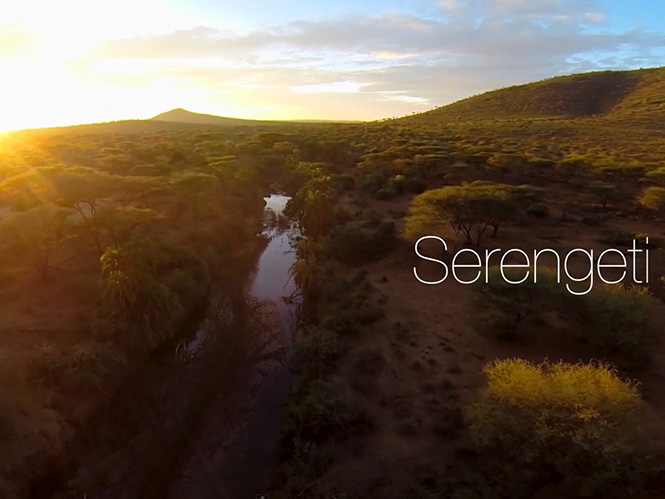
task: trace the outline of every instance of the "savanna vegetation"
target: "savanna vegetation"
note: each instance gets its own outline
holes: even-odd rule
[[[665,408],[661,380],[665,374],[664,347],[658,333],[663,317],[663,162],[665,143],[659,119],[665,106],[662,68],[635,72],[577,75],[489,93],[421,115],[373,123],[345,124],[215,126],[137,121],[71,129],[14,133],[0,137],[2,319],[4,359],[0,397],[0,440],[4,491],[17,492],[103,397],[107,397],[152,354],[177,339],[183,326],[213,285],[239,297],[262,242],[257,235],[262,196],[277,188],[293,196],[284,214],[301,229],[291,274],[302,298],[291,363],[295,374],[277,447],[271,496],[297,498],[436,498],[661,497],[665,490]],[[587,296],[571,296],[542,268],[540,283],[512,286],[490,278],[487,285],[465,286],[449,280],[439,286],[423,286],[412,273],[437,275],[441,267],[416,258],[412,242],[426,233],[439,235],[458,248],[586,249],[627,248],[634,240],[651,254],[649,283],[641,276],[623,285],[597,285]],[[584,276],[584,261],[572,264]]]

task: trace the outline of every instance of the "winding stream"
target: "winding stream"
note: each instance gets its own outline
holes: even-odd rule
[[[260,257],[247,292],[255,301],[248,312],[235,313],[225,294],[213,294],[207,313],[190,338],[179,343],[175,351],[168,349],[153,358],[133,375],[126,386],[116,392],[89,421],[77,440],[72,442],[63,462],[32,485],[30,498],[78,499],[85,497],[100,499],[238,499],[267,493],[274,447],[291,383],[288,359],[291,348],[291,335],[297,302],[287,299],[296,289],[288,273],[296,257],[293,246],[298,231],[280,216],[289,198],[280,194],[265,198],[263,233],[269,240]]]
[[[299,232],[281,216],[290,197],[274,194],[265,199],[263,234],[270,239],[259,259],[249,292],[269,318],[265,328],[251,340],[258,343],[257,359],[249,368],[243,380],[248,385],[240,391],[243,395],[237,400],[222,398],[211,404],[193,439],[189,457],[183,465],[171,488],[170,498],[231,498],[254,497],[259,494],[268,494],[269,476],[274,448],[288,395],[292,377],[287,365],[292,343],[291,334],[299,301],[292,299],[296,287],[288,273],[296,257],[293,243]],[[241,415],[221,430],[216,414],[228,409],[230,405]]]
[[[233,446],[230,450],[231,459],[227,471],[231,473],[231,483],[238,483],[238,487],[229,489],[233,497],[252,497],[256,494],[265,493],[269,478],[266,473],[270,469],[273,444],[277,437],[283,407],[287,400],[292,376],[288,366],[288,359],[292,344],[292,329],[294,325],[297,301],[287,298],[292,296],[295,290],[295,285],[289,273],[290,269],[296,258],[294,246],[294,240],[298,233],[296,229],[279,218],[290,198],[282,195],[273,195],[266,198],[264,233],[270,240],[259,260],[250,293],[257,299],[269,302],[277,307],[282,338],[280,342],[285,354],[273,369],[262,379],[248,423],[245,433]],[[271,228],[271,220],[276,221]]]

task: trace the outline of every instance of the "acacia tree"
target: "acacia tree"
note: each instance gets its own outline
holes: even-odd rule
[[[589,182],[588,187],[599,199],[604,209],[607,205],[607,203],[615,200],[619,199],[620,195],[615,184],[608,182],[596,180]]]
[[[170,178],[170,191],[175,195],[178,200],[180,208],[188,213],[195,219],[201,219],[215,214],[215,205],[210,203],[212,199],[220,199],[221,193],[221,184],[219,179],[214,175],[188,171],[175,174]]]
[[[64,238],[66,234],[65,229],[68,223],[68,218],[72,213],[70,209],[62,208],[49,204],[43,204],[22,212],[13,212],[0,221],[0,231],[17,245],[22,253],[30,256],[44,281],[48,280],[49,258],[52,253]]]
[[[112,246],[118,246],[128,241],[139,227],[143,226],[150,221],[158,217],[158,213],[153,210],[145,208],[138,208],[131,206],[121,206],[109,205],[97,209],[93,217],[94,224],[102,240],[109,241]]]
[[[482,238],[491,226],[495,235],[502,224],[514,217],[527,197],[523,195],[528,188],[488,182],[476,182],[458,186],[449,186],[425,192],[414,199],[409,209],[404,234],[410,238],[417,238],[441,226],[443,222],[448,222],[457,236],[462,235],[468,245],[479,247]]]
[[[64,206],[72,207],[78,215],[91,236],[100,255],[104,252],[101,233],[95,216],[108,192],[111,182],[110,175],[102,174],[90,168],[76,167],[63,170],[54,174],[51,179],[57,193],[58,202]]]
[[[131,231],[156,215],[155,211],[145,208],[136,208],[130,204],[159,185],[156,180],[139,177],[123,177],[105,174],[89,168],[76,167],[63,170],[52,175],[51,181],[56,191],[58,202],[65,206],[72,207],[91,236],[100,255],[104,252],[104,247],[110,244],[117,245],[128,240]]]

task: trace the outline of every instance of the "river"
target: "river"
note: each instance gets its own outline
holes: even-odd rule
[[[245,375],[246,388],[239,399],[231,402],[243,414],[220,432],[215,405],[223,412],[222,404],[229,405],[229,399],[219,399],[207,412],[208,416],[202,421],[192,444],[191,458],[182,468],[172,487],[170,498],[202,498],[213,497],[221,499],[253,498],[261,494],[269,495],[269,472],[273,464],[272,456],[291,382],[291,374],[288,364],[298,300],[292,297],[296,289],[289,273],[296,257],[293,243],[299,232],[281,216],[289,197],[275,194],[265,198],[264,235],[270,239],[259,259],[249,293],[259,302],[267,317],[266,327],[254,337],[260,348],[250,369]]]
[[[69,448],[66,462],[35,483],[30,496],[35,498],[154,499],[204,498],[235,499],[267,494],[273,451],[291,382],[288,364],[297,300],[284,299],[293,295],[295,288],[288,273],[296,257],[293,245],[298,230],[280,216],[289,198],[280,194],[266,197],[263,233],[269,240],[258,261],[247,291],[253,298],[249,312],[229,317],[228,298],[213,294],[208,312],[189,339],[181,341],[176,350],[163,351],[135,373],[127,385],[117,391],[89,422]]]

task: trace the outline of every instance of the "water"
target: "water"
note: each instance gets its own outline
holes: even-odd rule
[[[294,243],[298,233],[297,229],[280,217],[290,197],[274,194],[266,198],[264,233],[270,240],[259,260],[250,292],[258,300],[271,302],[277,309],[281,336],[277,343],[283,346],[285,354],[261,381],[252,409],[248,415],[246,431],[231,447],[227,455],[232,457],[223,468],[228,489],[232,497],[254,497],[259,494],[268,494],[269,479],[268,472],[272,468],[274,447],[293,377],[289,369],[288,360],[292,342],[292,330],[299,300],[292,297],[297,288],[290,276],[290,269],[296,258]],[[273,344],[266,349],[275,348]]]
[[[269,237],[270,241],[260,257],[251,290],[251,294],[258,299],[267,299],[276,304],[279,312],[281,328],[289,346],[291,342],[291,333],[297,302],[287,298],[292,296],[296,289],[295,285],[289,274],[289,270],[296,259],[295,250],[293,246],[294,240],[298,233],[294,227],[280,222],[279,216],[283,213],[285,207],[290,197],[274,194],[269,197],[265,198],[266,202],[264,217],[264,234]]]
[[[289,352],[291,347],[291,331],[298,301],[291,298],[296,289],[295,285],[289,274],[290,268],[296,259],[293,243],[299,232],[281,216],[290,197],[277,194],[264,198],[266,202],[263,221],[264,228],[263,234],[269,238],[269,242],[260,257],[249,294],[260,300],[268,300],[276,305],[278,311],[282,335],[281,342]],[[202,352],[206,344],[215,333],[215,324],[226,315],[231,314],[227,304],[216,304],[218,305],[198,327],[192,339],[184,342],[178,347],[179,358],[184,361],[193,359]],[[225,323],[231,322],[226,318]]]
[[[248,290],[258,300],[267,303],[262,309],[270,311],[267,327],[256,327],[249,319],[246,327],[240,326],[245,314],[236,318],[227,296],[211,296],[207,315],[191,340],[180,342],[175,352],[181,363],[175,363],[172,350],[165,350],[137,371],[125,388],[120,390],[88,421],[86,431],[71,447],[71,456],[33,484],[32,497],[81,498],[121,498],[156,497],[168,499],[193,498],[243,499],[269,493],[269,472],[273,466],[274,448],[292,380],[288,360],[297,301],[283,299],[294,294],[295,287],[288,274],[296,256],[292,247],[298,231],[280,216],[289,198],[280,194],[266,198],[264,233],[270,239],[257,263],[255,275]]]

